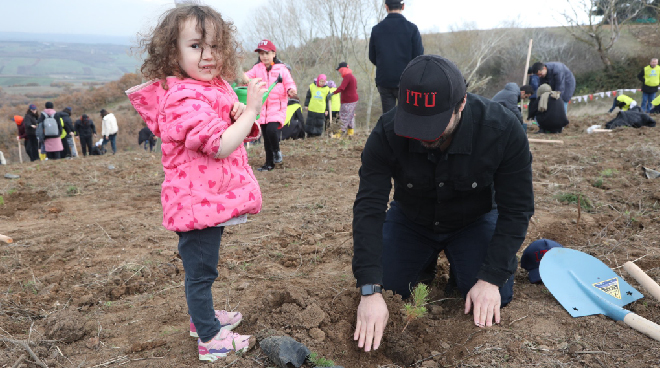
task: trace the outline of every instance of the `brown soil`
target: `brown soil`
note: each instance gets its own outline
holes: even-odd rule
[[[442,257],[436,282],[432,287],[429,314],[411,323],[403,333],[403,301],[386,293],[391,315],[382,349],[369,353],[360,352],[352,338],[358,299],[351,270],[352,244],[351,232],[352,206],[358,184],[359,157],[367,134],[362,134],[351,140],[313,139],[283,143],[285,166],[268,173],[257,173],[264,195],[264,209],[246,224],[226,229],[214,293],[216,308],[241,311],[246,318],[236,331],[261,338],[275,334],[287,334],[343,367],[585,367],[658,367],[660,344],[620,323],[601,316],[571,318],[544,286],[529,284],[525,270],[517,271],[514,301],[502,311],[502,324],[479,330],[463,312],[463,300],[444,294],[448,264]],[[184,274],[177,252],[177,235],[161,227],[160,186],[163,176],[159,159],[141,151],[108,156],[1,167],[0,175],[9,172],[21,175],[21,179],[1,181],[4,205],[0,207],[0,233],[14,237],[14,244],[0,245],[0,339],[29,340],[31,349],[48,367],[111,367],[129,363],[131,367],[199,367],[195,339],[188,337],[188,315],[182,289]],[[612,267],[643,257],[636,263],[656,279],[660,278],[657,219],[660,214],[660,181],[645,179],[641,166],[660,168],[660,131],[656,128],[622,129],[609,133],[587,135],[584,131],[590,124],[603,123],[610,117],[604,115],[577,120],[560,136],[529,135],[533,138],[564,139],[565,145],[533,144],[536,210],[524,245],[542,236],[596,256]],[[244,355],[228,357],[213,366],[239,368],[272,366],[260,349],[254,348]],[[625,307],[652,321],[660,321],[658,302],[631,280],[646,297]],[[11,367],[27,350],[6,340],[0,343],[0,367]],[[578,214],[576,205],[560,202],[562,194],[581,194],[593,207]],[[252,165],[263,164],[262,147],[250,149]],[[28,355],[26,367],[36,366]]]

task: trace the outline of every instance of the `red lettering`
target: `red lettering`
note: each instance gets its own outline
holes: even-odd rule
[[[542,250],[535,252],[536,260],[538,262],[540,262],[542,257],[549,251],[547,250]],[[540,258],[539,256],[540,254]]]
[[[433,97],[433,102],[431,106],[429,103],[429,98],[428,100],[429,93],[424,93],[425,97],[425,107],[434,107],[436,103],[436,94],[438,93],[432,92],[434,93],[430,93]]]
[[[407,97],[406,103],[408,103],[409,105],[410,101],[409,99],[410,95],[410,90],[407,89],[406,91]]]
[[[421,96],[423,94],[419,92],[412,91],[412,93],[415,98],[414,106],[419,106],[418,103],[418,102],[417,98]]]

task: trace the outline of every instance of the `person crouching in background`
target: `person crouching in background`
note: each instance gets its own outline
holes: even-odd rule
[[[538,133],[561,133],[564,127],[569,124],[566,113],[564,102],[561,98],[561,92],[552,90],[549,84],[542,84],[537,91],[538,98],[530,103],[529,108],[529,119],[536,117],[539,127]]]

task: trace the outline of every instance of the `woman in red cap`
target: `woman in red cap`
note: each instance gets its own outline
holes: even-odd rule
[[[258,122],[261,127],[266,155],[266,164],[256,170],[260,171],[269,171],[273,169],[275,164],[282,162],[282,156],[279,146],[279,136],[278,132],[284,124],[286,119],[286,112],[289,96],[295,96],[297,93],[297,89],[289,71],[283,63],[277,58],[275,45],[270,40],[261,40],[255,50],[259,55],[259,59],[252,69],[245,73],[246,79],[260,78],[269,86],[277,80],[280,75],[282,79],[282,83],[275,86],[270,93],[266,101],[263,105]]]

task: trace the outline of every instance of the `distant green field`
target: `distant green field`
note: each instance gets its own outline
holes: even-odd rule
[[[136,72],[141,62],[132,56],[128,55],[129,47],[117,45],[96,45],[34,42],[8,42],[0,41],[0,86],[6,86],[18,84],[37,83],[41,85],[49,85],[53,81],[64,81],[68,82],[72,80],[97,81],[109,81],[118,79],[127,72]]]

